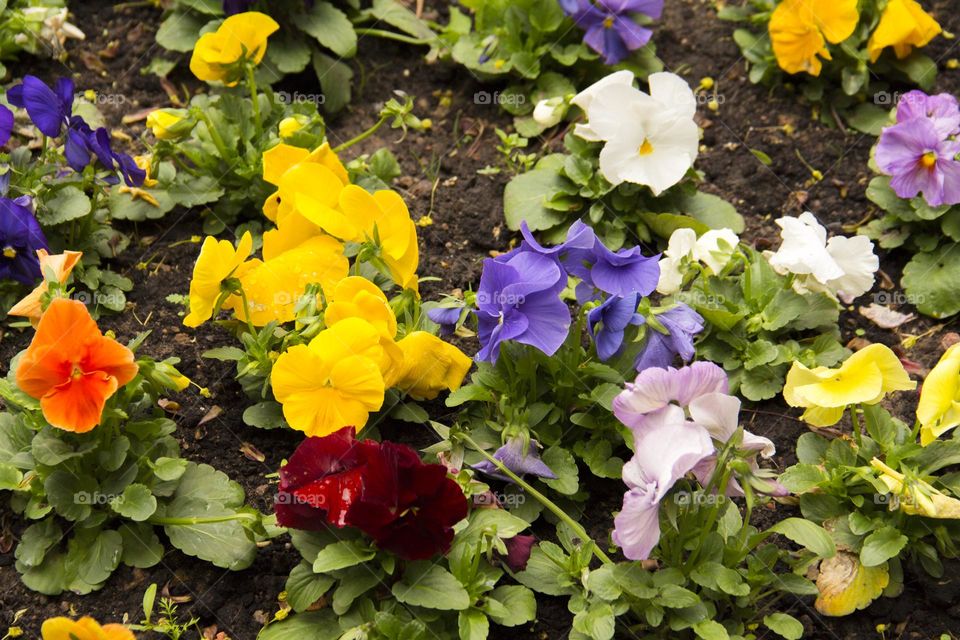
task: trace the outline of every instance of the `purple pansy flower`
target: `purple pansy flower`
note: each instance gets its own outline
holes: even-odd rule
[[[638,292],[624,297],[611,296],[599,306],[590,310],[587,315],[588,330],[596,345],[597,353],[601,361],[607,361],[617,353],[623,345],[626,328],[631,325],[638,326],[645,322],[644,318],[637,311],[641,296]]]
[[[626,58],[629,53],[646,45],[652,35],[652,30],[641,26],[631,18],[631,14],[644,14],[654,19],[659,18],[663,11],[664,0],[597,0],[593,3],[589,0],[561,0],[560,4],[564,11],[574,19],[578,26],[585,30],[584,41],[590,48],[602,55],[606,64],[614,65]]]
[[[33,285],[42,275],[36,250],[49,248],[42,230],[31,209],[31,200],[27,195],[14,199],[0,197],[0,279],[11,279],[29,286]]]
[[[687,408],[695,398],[712,393],[727,393],[729,388],[727,375],[721,367],[709,361],[699,361],[679,369],[671,368],[649,368],[640,372],[633,383],[627,383],[624,390],[613,400],[613,412],[621,422],[632,429],[640,428],[644,417],[672,404]]]
[[[704,329],[704,318],[687,305],[681,303],[666,311],[654,316],[655,320],[666,329],[667,333],[663,333],[649,322],[645,346],[635,361],[635,369],[640,372],[650,367],[666,368],[672,364],[678,354],[684,362],[688,362],[696,355],[692,339]]]
[[[429,319],[440,326],[440,336],[448,336],[453,334],[460,319],[463,307],[437,307],[427,311],[427,315]]]
[[[503,541],[507,550],[507,555],[502,557],[506,565],[514,572],[523,571],[526,567],[536,540],[535,536],[519,534]]]
[[[884,129],[875,152],[875,159],[881,171],[891,176],[890,187],[902,198],[912,198],[921,193],[930,206],[952,205],[960,203],[960,163],[955,159],[960,151],[960,141],[944,138],[938,131],[935,122],[928,118],[915,118]]]
[[[566,275],[554,259],[532,252],[517,252],[504,262],[493,259],[485,260],[476,299],[477,305],[478,333],[481,349],[477,356],[478,360],[496,363],[502,341],[512,340],[533,346],[547,355],[553,355],[566,340],[571,321],[569,309],[558,296],[566,284]]]
[[[602,242],[591,227],[577,219],[571,226],[563,243],[547,248],[537,242],[525,221],[521,225],[523,241],[520,247],[497,259],[509,258],[519,252],[529,251],[554,258],[567,273],[581,280],[577,287],[578,301],[582,303],[597,298],[597,291],[624,297],[636,292],[645,297],[655,290],[659,279],[659,254],[648,257],[643,255],[640,247],[611,251]]]
[[[5,145],[9,139],[12,133],[14,122],[14,114],[5,106],[0,104],[0,146]]]
[[[511,471],[519,476],[530,475],[550,479],[557,479],[556,475],[541,459],[539,453],[539,445],[536,440],[526,440],[518,436],[510,439],[494,453],[493,457],[499,461]],[[487,459],[471,467],[491,477],[507,482],[511,481],[509,477],[500,472],[497,466]]]
[[[676,482],[697,467],[700,462],[714,453],[714,445],[706,429],[686,420],[682,408],[669,406],[650,416],[647,426],[636,438],[634,457],[624,465],[622,477],[629,490],[624,494],[623,507],[614,520],[613,542],[622,548],[625,556],[631,560],[646,560],[660,539],[659,505]]]
[[[36,76],[26,75],[21,83],[9,89],[7,93],[7,99],[14,106],[25,109],[34,125],[47,137],[58,137],[63,127],[68,125],[71,117],[74,94],[74,85],[70,78],[59,78],[52,89]]]
[[[914,90],[903,95],[898,102],[897,117],[897,122],[902,123],[919,118],[931,119],[938,133],[944,138],[960,132],[960,104],[955,96],[946,93],[930,96],[920,90]]]

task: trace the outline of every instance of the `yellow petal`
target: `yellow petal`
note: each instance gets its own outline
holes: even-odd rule
[[[859,21],[858,5],[857,0],[812,0],[809,4],[813,19],[827,41],[834,44],[840,43],[852,35]]]
[[[816,582],[819,593],[815,603],[816,610],[827,616],[844,616],[866,607],[882,593],[889,583],[889,572],[886,564],[875,567],[864,567],[856,554],[840,550],[836,556],[823,560],[820,564],[820,573]]]
[[[263,179],[276,186],[280,186],[280,181],[284,173],[297,164],[305,160],[309,155],[308,150],[283,143],[280,143],[263,153]]]
[[[885,9],[877,26],[868,43],[868,50],[871,62],[876,62],[885,47],[894,47],[896,55],[900,58],[907,57],[914,47],[923,47],[942,31],[939,23],[923,10],[915,0],[890,0]]]
[[[875,364],[867,362],[855,367],[848,368],[846,364],[839,370],[834,371],[830,377],[815,383],[797,387],[795,391],[811,405],[825,408],[842,407],[874,399],[882,390],[883,377],[879,369]]]
[[[374,325],[385,337],[392,338],[396,335],[397,323],[395,315],[384,293],[377,286],[367,279],[359,276],[350,276],[341,280],[336,286],[325,311],[325,321],[329,327],[349,317],[359,317]]]
[[[263,243],[262,252],[264,259],[269,261],[290,250],[294,249],[306,241],[323,233],[321,229],[298,213],[293,211],[283,217],[277,228],[265,232],[263,236]]]
[[[418,400],[434,399],[444,389],[452,391],[458,389],[472,364],[472,360],[454,346],[427,332],[416,331],[409,334],[398,342],[404,357],[403,371],[395,385]]]
[[[252,248],[252,237],[250,233],[245,232],[236,248],[227,240],[218,241],[212,237],[207,237],[204,241],[194,269],[190,285],[189,300],[190,311],[183,321],[186,326],[197,327],[212,316],[216,301],[221,291],[221,283],[231,275],[249,255]]]
[[[777,6],[772,15],[768,27],[774,54],[780,67],[788,73],[794,74],[804,72],[814,76],[819,76],[822,66],[818,55],[829,56],[824,39],[816,25],[801,12],[802,0],[786,0]]]
[[[925,446],[941,434],[960,424],[960,361],[960,344],[955,344],[947,350],[925,380],[921,390],[916,415],[923,427],[921,433],[921,443]]]

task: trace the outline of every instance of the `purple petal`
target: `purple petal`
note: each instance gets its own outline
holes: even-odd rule
[[[528,296],[523,305],[522,312],[529,321],[526,331],[516,337],[516,341],[533,346],[549,356],[553,355],[567,339],[571,322],[570,312],[566,304],[557,297],[556,293],[549,291]]]
[[[32,121],[43,134],[49,137],[55,137],[59,135],[67,116],[63,111],[61,101],[54,91],[38,78],[29,75],[24,77],[20,98]]]
[[[612,536],[613,542],[622,549],[625,557],[631,560],[643,560],[648,559],[653,549],[658,543],[660,535],[659,512],[659,503],[655,502],[651,491],[644,489],[631,489],[624,494],[623,507],[614,520],[615,527]]]
[[[633,51],[641,48],[648,43],[654,32],[650,29],[642,26],[627,17],[619,16],[614,19],[613,30],[617,32],[618,36],[628,50]]]
[[[11,135],[14,123],[14,114],[6,107],[0,104],[0,146],[5,145],[9,139]]]
[[[673,403],[685,408],[695,399],[703,395],[713,393],[726,393],[728,389],[728,379],[723,369],[714,363],[706,361],[699,361],[680,369],[668,368],[648,368],[640,372],[633,383],[627,383],[625,390],[614,399],[613,406],[614,413],[621,422],[632,429],[638,428],[645,416]]]

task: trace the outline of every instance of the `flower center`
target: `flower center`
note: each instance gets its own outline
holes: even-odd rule
[[[640,156],[646,156],[654,152],[654,148],[649,139],[645,138],[643,142],[639,147],[638,152]]]
[[[84,373],[78,364],[74,364],[72,368],[71,377],[72,379],[76,379],[82,377]]]
[[[614,16],[609,16],[604,20],[603,25],[606,29],[610,29],[613,28],[614,22]]]
[[[920,163],[924,168],[929,169],[933,169],[936,164],[938,159],[936,153],[931,151],[924,154],[920,159]]]
[[[16,249],[10,246],[3,247],[3,252],[4,257],[11,259],[15,258],[17,255]]]

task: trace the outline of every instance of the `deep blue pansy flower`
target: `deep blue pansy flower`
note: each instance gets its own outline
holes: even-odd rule
[[[560,7],[585,31],[584,42],[603,57],[606,64],[611,65],[617,64],[632,52],[646,45],[652,35],[652,31],[640,25],[632,19],[632,14],[643,14],[655,20],[662,15],[664,0],[585,0],[560,0]]]
[[[587,313],[588,330],[596,345],[597,353],[601,361],[606,361],[618,353],[623,344],[627,327],[631,325],[638,326],[644,324],[645,320],[637,311],[641,296],[638,292],[626,296],[611,296],[599,306],[592,309]]]
[[[31,200],[27,195],[14,199],[0,197],[0,279],[7,280],[11,279],[28,286],[33,286],[42,275],[36,250],[49,248],[42,230],[31,209]]]
[[[462,313],[463,307],[439,307],[428,310],[427,314],[431,321],[432,321],[440,326],[440,336],[448,336],[453,334],[460,319]]]
[[[666,330],[666,334],[648,322],[647,341],[642,351],[635,362],[635,370],[642,371],[650,367],[666,368],[672,365],[677,354],[685,362],[689,362],[695,356],[694,337],[702,331],[705,323],[704,318],[686,304],[681,303],[664,312],[657,314],[653,318]]]

